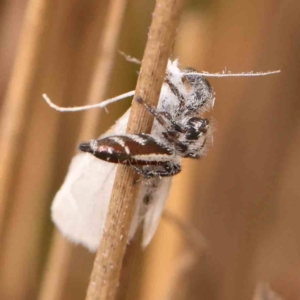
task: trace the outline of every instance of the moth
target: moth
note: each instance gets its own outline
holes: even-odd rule
[[[169,60],[157,107],[155,107],[145,99],[139,97],[135,98],[150,113],[154,116],[154,123],[150,134],[125,134],[126,127],[129,117],[130,109],[122,116],[110,130],[98,139],[80,144],[79,149],[83,152],[76,155],[72,160],[65,180],[55,197],[51,207],[52,220],[64,236],[74,243],[81,244],[93,252],[98,248],[103,232],[117,166],[119,164],[124,164],[134,169],[143,178],[138,195],[136,207],[129,234],[128,241],[132,239],[139,225],[143,221],[143,247],[147,246],[153,237],[158,226],[171,185],[173,176],[180,172],[182,158],[198,159],[203,156],[208,145],[212,140],[210,120],[204,117],[204,113],[214,105],[215,93],[206,78],[206,73],[198,73],[192,69],[180,69],[177,60]],[[45,96],[44,97],[50,106],[61,111],[77,111],[83,109],[77,108],[63,109],[58,107]],[[98,105],[98,107],[103,107],[107,104],[135,94],[130,92]],[[236,74],[224,74],[213,74],[218,77],[231,76],[243,76],[244,73]],[[270,74],[275,72],[265,73],[245,73],[250,76],[258,76]],[[97,107],[93,105],[84,108],[84,109]]]

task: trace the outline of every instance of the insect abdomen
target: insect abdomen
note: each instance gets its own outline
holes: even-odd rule
[[[84,152],[89,152],[99,159],[114,163],[119,163],[131,165],[156,165],[163,162],[170,161],[175,154],[173,149],[159,140],[150,135],[144,134],[138,134],[136,135],[119,135],[111,136],[98,140],[93,140],[89,143],[84,143],[80,144],[79,149]]]

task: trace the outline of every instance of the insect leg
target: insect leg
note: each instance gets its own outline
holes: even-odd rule
[[[185,105],[186,101],[184,97],[180,92],[176,86],[167,78],[165,80],[166,82],[169,86],[174,95],[176,96],[180,103],[178,110],[179,109],[180,109]]]
[[[166,121],[171,121],[171,115],[167,112],[159,112],[156,107],[149,102],[143,99],[142,97],[138,96],[137,98],[136,96],[136,101],[144,106],[148,112],[149,111],[152,114],[163,127],[168,128],[169,126],[168,122]]]
[[[142,97],[138,96],[137,98],[136,96],[136,101],[144,106],[157,120],[166,130],[167,131],[162,133],[169,142],[173,142],[177,141],[178,137],[178,133],[183,132],[185,132],[183,128],[179,125],[177,123],[173,122],[171,115],[167,112],[161,112],[157,111],[157,108],[147,101],[142,98]]]
[[[141,175],[145,178],[162,177],[166,177],[173,176],[177,174],[181,171],[181,166],[179,163],[169,162],[164,162],[163,164],[155,166],[151,165],[141,166],[135,165],[131,165],[131,166],[137,173]]]
[[[144,106],[156,119],[166,130],[168,135],[172,136],[176,135],[175,136],[179,133],[183,133],[185,132],[184,128],[173,120],[171,114],[165,111],[158,111],[156,107],[142,98],[138,96],[136,99],[136,101]],[[168,138],[166,135],[166,138],[170,141],[172,141],[173,137]]]

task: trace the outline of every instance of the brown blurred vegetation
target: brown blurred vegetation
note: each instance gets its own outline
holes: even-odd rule
[[[283,299],[294,300],[300,299],[300,170],[300,108],[299,95],[300,61],[299,2],[290,0],[218,1],[187,1],[175,44],[173,58],[179,58],[181,65],[216,72],[226,69],[236,72],[282,69],[281,74],[267,77],[211,79],[216,95],[216,104],[212,112],[215,122],[214,144],[205,158],[199,161],[184,160],[184,171],[177,176],[166,208],[185,223],[195,227],[205,238],[207,245],[201,249],[188,239],[185,232],[167,218],[163,219],[154,240],[147,250],[137,254],[126,299],[158,300],[163,299],[181,300],[186,299],[230,300],[253,299],[255,287],[260,282],[267,282]],[[0,236],[0,300],[42,299],[41,287],[46,278],[54,232],[50,219],[49,207],[55,193],[60,187],[75,149],[84,113],[64,114],[53,111],[41,100],[41,94],[45,92],[58,104],[66,106],[85,104],[97,56],[95,45],[103,33],[104,21],[107,14],[106,1],[45,1],[38,57],[29,72],[32,77],[26,92],[21,113],[24,123],[17,141],[17,154],[9,171],[13,179],[7,189],[5,208],[0,214],[3,227]],[[0,2],[0,98],[2,106],[1,124],[7,113],[7,92],[11,76],[20,66],[13,67],[15,57],[26,45],[20,44],[25,12],[29,4],[40,0],[19,1],[8,0]],[[131,0],[128,4],[117,48],[133,56],[141,59],[155,1]],[[92,264],[93,256],[81,247],[67,246],[71,249],[68,264],[57,267],[57,272],[64,272],[63,291],[57,299],[84,299]],[[134,89],[138,67],[125,61],[117,54],[106,98]],[[101,114],[101,122],[97,135],[105,131],[131,102],[124,101],[109,107],[109,114]],[[256,295],[255,300],[276,298]],[[1,150],[5,142],[2,135]],[[1,184],[8,182],[1,177]]]

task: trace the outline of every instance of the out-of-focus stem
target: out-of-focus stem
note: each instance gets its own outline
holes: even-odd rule
[[[117,53],[117,47],[127,4],[128,0],[113,0],[109,2],[108,11],[104,32],[98,42],[98,59],[96,64],[88,97],[87,104],[92,104],[100,102],[105,96],[109,82],[114,63],[115,57]],[[59,232],[56,231],[53,239],[49,258],[44,279],[39,297],[40,300],[57,299],[55,300],[63,299],[63,290],[66,284],[70,267],[73,250],[72,245],[62,238]],[[79,136],[79,142],[85,139],[95,136],[99,119],[99,108],[85,112]]]

